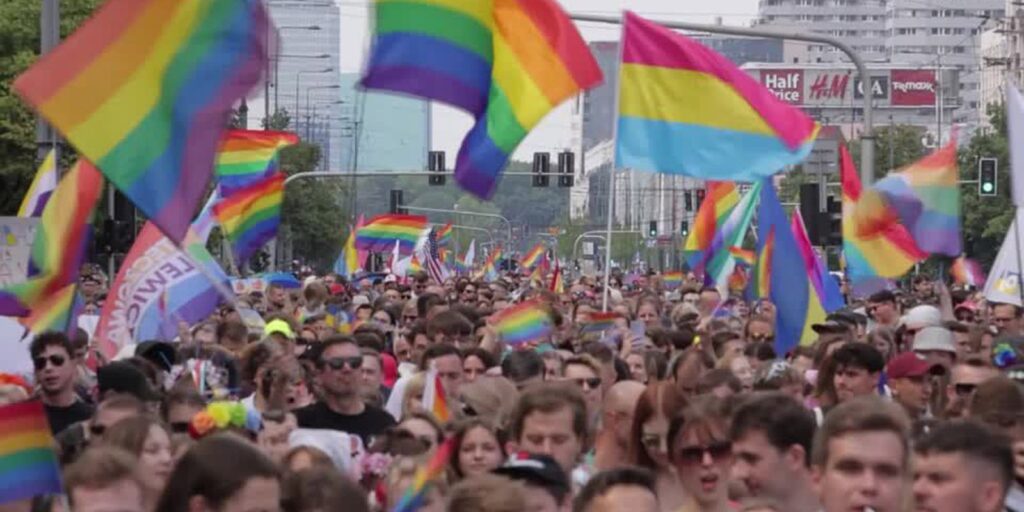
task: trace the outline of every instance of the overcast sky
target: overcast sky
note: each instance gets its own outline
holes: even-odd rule
[[[703,0],[560,0],[562,6],[572,13],[617,16],[626,5],[637,14],[656,19],[714,23],[719,16],[725,25],[748,25],[756,14],[758,0],[717,0],[710,2]],[[369,0],[336,0],[342,12],[341,57],[342,72],[356,72],[361,71],[369,43]],[[567,107],[563,106],[545,118],[520,147],[516,154],[517,159],[529,160],[528,154],[537,151],[557,151],[570,146],[570,117]],[[460,111],[435,104],[433,111],[433,148],[452,152],[451,160],[472,123],[470,116]],[[583,23],[580,27],[587,41],[618,40],[618,26]]]

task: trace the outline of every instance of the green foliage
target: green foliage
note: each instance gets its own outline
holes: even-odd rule
[[[345,192],[340,180],[303,179],[289,183],[285,193],[282,208],[282,225],[279,236],[283,245],[290,245],[294,256],[315,268],[328,269],[337,257],[343,242],[343,226],[348,223],[342,207]],[[281,150],[281,168],[287,175],[314,170],[320,158],[320,146],[305,143],[301,143]]]
[[[961,188],[962,198],[962,224],[965,253],[976,260],[985,268],[989,268],[999,249],[1013,219],[1015,210],[1010,197],[1010,167],[1005,115],[1002,105],[988,111],[995,130],[982,133],[978,132],[959,151],[960,180],[977,180],[979,159],[985,157],[999,158],[999,165],[997,195],[992,197],[979,197],[977,183],[964,184]]]

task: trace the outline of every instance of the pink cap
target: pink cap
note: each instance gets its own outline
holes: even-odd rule
[[[381,354],[382,368],[382,380],[384,385],[389,388],[393,387],[398,377],[397,361],[391,354],[386,353]]]

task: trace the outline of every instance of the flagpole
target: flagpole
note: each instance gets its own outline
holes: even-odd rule
[[[1017,281],[1017,287],[1019,296],[1021,300],[1021,307],[1024,307],[1024,284],[1021,279],[1022,273],[1021,255],[1020,228],[1018,221],[1020,217],[1020,207],[1018,206],[1015,210],[1015,216],[1012,223],[1014,232],[1014,237],[1016,249]]]
[[[622,85],[621,76],[619,76],[616,83],[615,102],[617,116],[613,125],[612,146],[614,151],[612,164],[609,170],[609,180],[607,210],[606,241],[606,250],[603,281],[602,302],[602,312],[607,312],[610,292],[610,277],[614,208],[615,173],[618,163],[618,129],[620,110],[621,89]],[[621,71],[626,33],[625,12],[620,15],[620,38],[618,50],[618,64]]]

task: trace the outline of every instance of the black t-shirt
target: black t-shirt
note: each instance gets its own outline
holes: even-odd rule
[[[367,448],[374,437],[382,434],[396,423],[393,417],[383,409],[367,404],[363,412],[355,415],[344,415],[331,410],[325,403],[318,402],[294,411],[299,428],[326,429],[336,430],[359,436]]]
[[[45,411],[52,433],[57,434],[72,424],[89,419],[92,415],[94,411],[93,407],[81,401],[76,401],[68,407],[53,406],[44,404]]]

